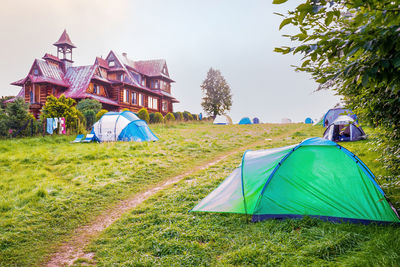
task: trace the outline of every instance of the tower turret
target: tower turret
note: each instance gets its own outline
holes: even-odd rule
[[[73,48],[77,48],[76,47],[72,42],[69,36],[66,31],[67,30],[64,30],[58,41],[56,43],[52,44],[57,47],[57,57],[61,60],[62,60],[64,64],[65,70],[70,66],[71,66],[73,62],[72,57],[72,52]],[[69,55],[69,58],[66,56]],[[62,56],[60,59],[60,55]]]

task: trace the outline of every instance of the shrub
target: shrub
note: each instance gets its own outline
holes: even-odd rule
[[[96,119],[96,115],[100,110],[102,106],[100,102],[94,99],[86,99],[82,100],[77,104],[76,109],[80,111],[84,116],[86,121],[86,127],[89,129],[94,123]]]
[[[174,112],[173,114],[175,118],[176,121],[182,121],[183,120],[183,116],[182,112]]]
[[[164,119],[162,114],[160,112],[156,112],[155,114],[154,112],[154,123],[162,123]]]
[[[186,111],[183,112],[183,117],[185,121],[189,121],[193,120],[193,118],[190,112]]]
[[[146,108],[141,108],[138,113],[138,117],[142,120],[146,121],[146,123],[149,123],[150,119],[149,114]]]
[[[193,118],[193,120],[194,120],[198,121],[199,119],[199,118],[198,114],[191,114]]]
[[[127,111],[131,111],[127,108],[124,108],[124,110],[123,108],[121,112]]]
[[[102,107],[102,105],[98,100],[92,99],[83,99],[77,104],[76,108],[84,114],[85,114],[85,111],[89,110],[93,110],[95,114],[99,112]]]
[[[0,98],[0,109],[3,109],[3,111],[6,107],[6,103],[4,102],[15,97],[11,96],[3,96],[1,97]]]
[[[82,112],[86,120],[86,128],[88,129],[92,127],[95,122],[96,118],[96,112],[95,114],[94,110],[86,110]]]
[[[174,115],[170,112],[166,114],[164,118],[164,122],[176,121],[175,120],[175,119]]]
[[[43,107],[41,116],[42,120],[46,118],[55,118],[64,117],[66,121],[66,125],[67,129],[76,127],[80,123],[82,123],[82,119],[80,117],[81,112],[75,108],[75,99],[67,98],[63,95],[58,98],[52,95],[47,97],[47,101]]]
[[[96,121],[98,121],[104,114],[108,112],[109,111],[105,109],[101,109],[96,115]]]
[[[26,103],[25,102],[23,98],[17,98],[15,101],[8,103],[5,112],[6,125],[8,129],[12,130],[13,132],[23,130],[24,126],[26,128],[29,120],[33,117],[29,112],[28,108],[28,104]],[[25,134],[21,132],[17,135],[22,135]]]
[[[0,108],[0,136],[6,136],[8,135],[7,118],[5,111]]]
[[[149,121],[150,123],[154,123],[154,119],[155,113],[150,113],[149,116]]]

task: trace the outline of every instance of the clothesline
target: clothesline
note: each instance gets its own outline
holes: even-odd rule
[[[46,122],[47,122],[46,130],[48,134],[53,134],[54,130],[58,128],[58,133],[61,134],[66,134],[66,131],[65,118],[63,117],[59,118],[47,118]]]

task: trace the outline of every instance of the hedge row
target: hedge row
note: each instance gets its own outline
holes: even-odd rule
[[[163,123],[175,121],[195,121],[199,120],[199,116],[196,114],[191,114],[191,113],[187,111],[181,112],[168,113],[164,116],[159,112],[153,113],[149,113],[146,108],[143,108],[139,110],[137,114],[139,118],[147,122],[148,123]]]

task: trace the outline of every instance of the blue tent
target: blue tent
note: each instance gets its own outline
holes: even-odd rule
[[[305,120],[305,124],[313,124],[314,122],[311,118],[307,117]]]
[[[322,122],[325,128],[327,127],[335,121],[339,116],[346,115],[350,117],[357,123],[358,123],[358,119],[356,115],[357,114],[354,114],[352,110],[343,108],[332,108],[334,109],[329,109],[325,115],[324,116]]]
[[[251,120],[247,117],[243,117],[239,122],[238,124],[252,124]]]
[[[95,139],[101,142],[112,141],[157,141],[158,139],[150,129],[145,121],[141,120],[132,112],[128,111],[122,112],[109,112],[103,115],[100,120],[93,125],[92,133],[95,134]]]
[[[255,117],[254,119],[253,117],[253,124],[259,124],[260,122],[259,118]]]

